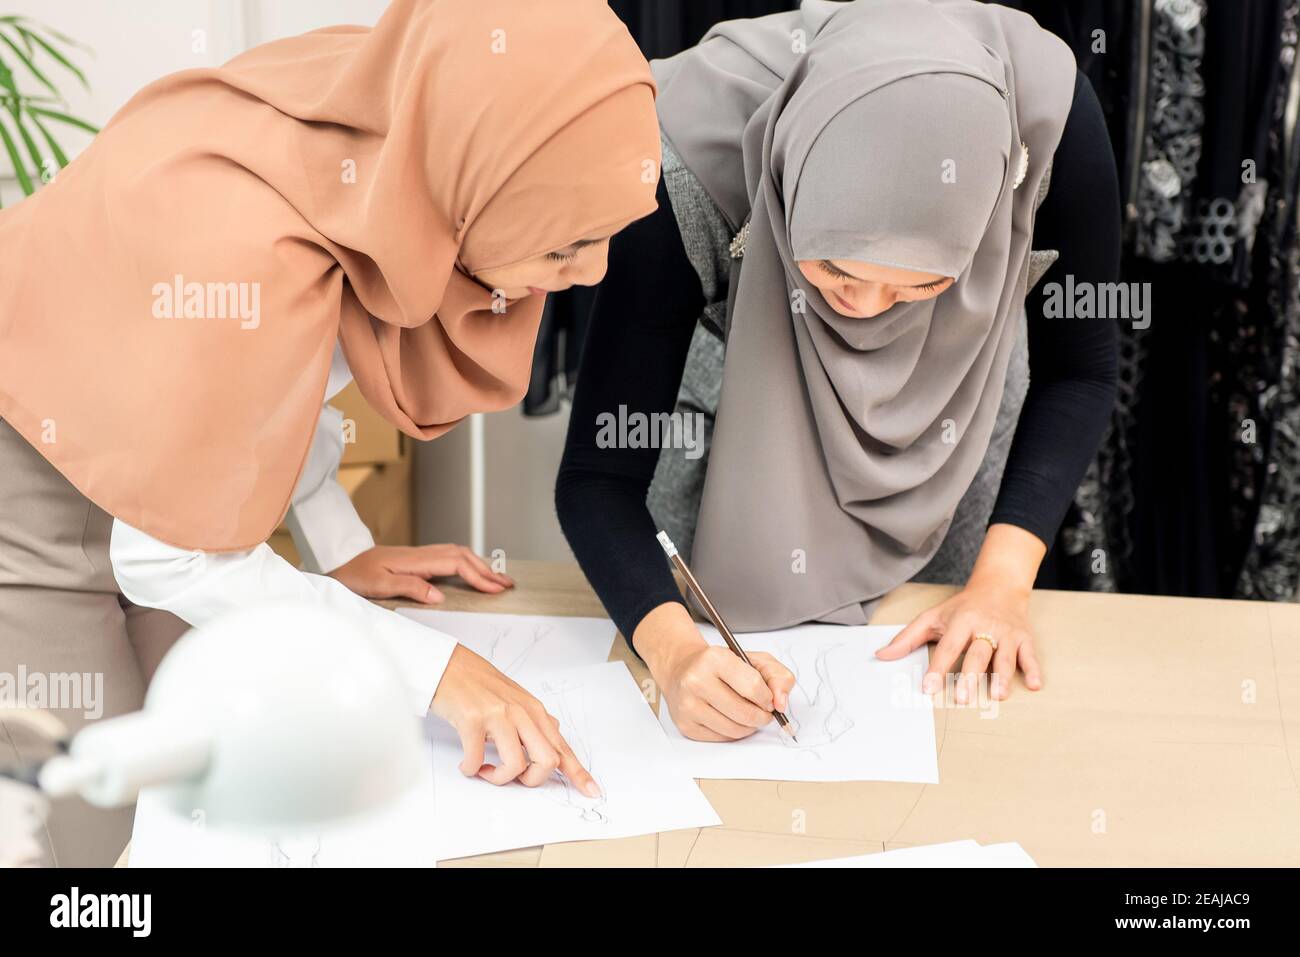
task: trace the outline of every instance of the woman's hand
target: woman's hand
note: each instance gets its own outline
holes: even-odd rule
[[[416,547],[388,546],[375,546],[328,574],[357,594],[370,599],[405,598],[424,603],[435,603],[443,601],[443,593],[428,582],[429,578],[457,575],[469,585],[482,592],[498,593],[514,586],[514,581],[505,575],[494,572],[485,561],[467,547],[454,544],[436,544]]]
[[[434,695],[430,710],[451,724],[460,735],[464,756],[459,768],[465,776],[477,776],[500,786],[515,780],[531,788],[543,785],[557,769],[587,797],[600,797],[599,787],[559,732],[559,722],[547,712],[541,702],[478,655],[458,644]],[[498,765],[484,764],[486,742],[493,742],[502,763]]]
[[[1033,580],[1046,548],[1038,538],[1017,526],[992,525],[966,588],[944,602],[922,613],[876,654],[881,659],[894,661],[926,643],[937,642],[921,687],[929,695],[943,690],[945,678],[960,663],[961,673],[954,690],[956,703],[974,702],[979,677],[991,669],[990,694],[994,700],[1005,700],[1018,667],[1031,691],[1043,687],[1027,613]]]
[[[668,602],[652,610],[636,628],[632,644],[647,663],[676,727],[688,738],[707,741],[724,741],[745,738],[772,720],[772,710],[788,710],[788,696],[795,683],[794,675],[770,654],[749,652],[752,668],[726,647],[708,645],[682,603]]]
[[[947,673],[953,672],[960,658],[961,673],[954,690],[956,703],[975,702],[978,679],[991,667],[990,694],[994,700],[1005,700],[1018,666],[1024,672],[1026,685],[1032,690],[1039,690],[1042,681],[1027,617],[1029,590],[972,579],[961,592],[923,613],[897,635],[891,643],[876,653],[883,660],[894,660],[929,642],[937,642],[922,684],[922,692],[931,694],[942,691]],[[987,635],[997,642],[996,652],[988,640],[974,639],[974,635]]]

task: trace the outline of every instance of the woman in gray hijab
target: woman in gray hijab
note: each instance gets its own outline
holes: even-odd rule
[[[691,737],[717,740],[745,736],[783,706],[793,678],[778,661],[754,654],[754,669],[703,643],[662,564],[651,565],[654,524],[668,526],[715,604],[737,631],[771,630],[812,621],[863,625],[884,593],[911,579],[951,581],[965,588],[912,623],[879,655],[890,659],[937,640],[925,684],[933,691],[960,661],[959,701],[974,692],[976,679],[991,669],[993,696],[1003,698],[1018,667],[1031,690],[1042,685],[1026,614],[1029,591],[1070,496],[1098,442],[1114,392],[1115,323],[1097,322],[1064,347],[1094,358],[1085,410],[1061,410],[1061,393],[1027,411],[1026,296],[1054,255],[1033,250],[1038,212],[1063,135],[1081,96],[1070,50],[1023,14],[970,0],[807,0],[797,13],[720,24],[695,49],[653,65],[659,82],[665,193],[705,305],[685,359],[676,412],[713,420],[706,460],[698,433],[689,448],[637,448],[635,435],[610,434],[611,416],[654,415],[665,374],[641,336],[685,309],[679,282],[653,281],[673,260],[666,246],[635,265],[651,277],[643,293],[617,286],[617,250],[598,299],[557,490],[557,508],[574,551],[617,623],[652,669],[678,726]],[[1102,126],[1090,183],[1078,182],[1098,211],[1104,262],[1114,263],[1118,240],[1115,174]],[[615,499],[635,490],[651,457],[658,465],[647,503],[621,511]],[[603,333],[647,300],[670,315]],[[1016,498],[1052,498],[1049,508],[1018,521]],[[1019,479],[1002,481],[1014,435]],[[626,243],[656,229],[647,222]]]

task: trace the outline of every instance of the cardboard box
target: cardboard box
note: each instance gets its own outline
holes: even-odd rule
[[[411,459],[407,456],[385,464],[350,465],[341,467],[337,479],[351,499],[360,517],[370,530],[378,545],[411,545],[415,542]],[[300,556],[289,530],[282,524],[267,541],[274,552],[296,567],[300,565]]]
[[[407,445],[405,437],[366,402],[354,382],[327,403],[342,412],[344,417],[345,443],[342,461],[344,465],[383,464],[399,461],[405,453]]]
[[[378,545],[412,545],[414,541],[412,466],[410,458],[406,457],[386,464],[361,466],[345,466],[339,470],[339,481],[348,492],[361,518],[370,530]]]

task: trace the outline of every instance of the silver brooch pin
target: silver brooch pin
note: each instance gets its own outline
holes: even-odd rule
[[[1013,190],[1019,188],[1027,177],[1029,166],[1029,147],[1022,141],[1020,145],[1021,150],[1018,167],[1015,179],[1013,183]]]
[[[730,258],[737,259],[743,258],[745,252],[745,248],[750,228],[750,222],[747,220],[740,230],[730,243],[729,248]]]

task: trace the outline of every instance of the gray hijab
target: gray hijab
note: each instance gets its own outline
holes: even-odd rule
[[[1024,14],[971,0],[806,0],[798,12],[717,25],[695,49],[653,65],[661,89],[658,105],[663,133],[743,238],[743,257],[732,264],[722,391],[693,550],[694,570],[733,628],[749,632],[810,621],[864,622],[873,601],[914,575],[934,555],[989,445],[1024,296],[1036,194],[1071,107],[1076,67],[1069,49]],[[955,277],[956,282],[935,300],[897,304],[872,319],[838,315],[798,270],[798,260],[860,261]]]

